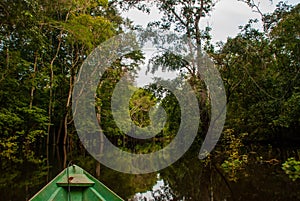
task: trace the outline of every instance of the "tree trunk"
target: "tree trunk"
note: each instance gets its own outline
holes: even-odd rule
[[[58,37],[59,42],[57,47],[56,52],[50,63],[50,75],[49,92],[49,100],[48,113],[49,119],[47,140],[47,144],[49,144],[50,134],[52,120],[51,118],[53,111],[53,87],[54,75],[53,66],[56,59],[57,58],[61,47],[62,41],[63,30],[61,30]],[[65,23],[68,19],[70,12],[71,11],[69,11],[66,16],[65,21]]]
[[[57,146],[60,142],[60,138],[61,134],[64,121],[63,118],[60,122],[59,128],[57,133],[56,144]]]
[[[104,139],[102,133],[100,135],[99,151],[99,155],[101,155],[103,153],[104,145]],[[96,115],[99,126],[100,125],[101,119],[101,107],[99,106],[97,106],[97,113]],[[100,168],[101,170],[100,165],[101,167],[100,163],[101,162],[97,162],[96,171],[96,175],[99,179],[100,177]]]
[[[56,50],[56,54],[55,54],[50,63],[50,75],[49,92],[49,97],[48,114],[49,121],[48,121],[47,138],[47,144],[49,144],[50,136],[51,127],[52,121],[52,116],[51,118],[53,111],[53,89],[54,73],[53,66],[56,59],[60,50],[61,45],[62,41],[61,39],[63,31],[60,31],[59,38],[59,42]]]
[[[73,87],[73,83],[75,79],[75,76],[73,75],[70,76],[70,81],[69,81],[70,83],[68,95],[66,106],[66,114],[64,120],[64,137],[63,144],[65,145],[67,144],[68,128],[68,119],[70,110],[71,102]]]

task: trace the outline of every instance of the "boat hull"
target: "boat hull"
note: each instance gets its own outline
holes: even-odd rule
[[[87,172],[78,166],[72,165],[64,170],[35,195],[29,201],[125,201],[121,198],[102,183],[95,178]]]

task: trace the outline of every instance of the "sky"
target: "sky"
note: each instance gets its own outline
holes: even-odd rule
[[[239,26],[244,25],[248,22],[249,19],[257,18],[261,19],[258,13],[253,12],[249,6],[242,2],[235,0],[219,0],[210,16],[201,22],[205,25],[209,24],[212,28],[211,34],[213,43],[220,41],[226,41],[227,37],[232,37],[236,36],[239,32]],[[132,11],[122,13],[123,17],[127,17],[133,21],[137,25],[141,25],[145,26],[149,22],[159,18],[159,14],[158,10],[152,9],[151,15],[149,15],[137,10],[130,10]],[[268,0],[255,0],[255,2],[260,2],[260,8],[263,13],[268,13],[274,11],[276,4],[281,0],[273,0],[272,2]],[[300,3],[299,0],[288,0],[284,2],[294,5]]]
[[[228,37],[234,37],[240,32],[239,27],[248,23],[249,19],[253,19],[257,18],[260,19],[260,15],[252,10],[248,5],[242,2],[235,0],[219,0],[215,7],[210,16],[206,18],[201,22],[203,26],[208,25],[212,28],[211,34],[212,38],[212,43],[214,44],[219,41],[225,42]],[[160,15],[157,9],[152,8],[151,13],[147,14],[137,10],[137,9],[122,13],[122,17],[127,17],[132,20],[135,25],[141,25],[145,27],[149,22],[160,19]],[[136,84],[138,87],[142,87],[152,82],[154,77],[160,77],[164,79],[173,79],[178,75],[174,72],[163,72],[159,69],[154,75],[148,74],[146,76],[146,65],[142,65],[140,70],[136,79]],[[280,0],[273,0],[272,2],[269,0],[255,0],[255,2],[260,2],[259,4],[260,10],[264,13],[269,13],[273,11]],[[298,0],[288,0],[284,2],[294,5],[300,2]],[[147,59],[153,52],[149,51],[144,52]],[[262,28],[262,24],[260,24],[258,28]]]

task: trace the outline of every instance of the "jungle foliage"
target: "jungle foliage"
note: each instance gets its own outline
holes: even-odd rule
[[[42,154],[33,150],[45,150],[47,144],[59,144],[68,145],[70,150],[82,150],[72,121],[71,98],[75,80],[83,62],[90,52],[102,42],[122,32],[125,26],[133,27],[130,22],[120,16],[117,5],[124,9],[135,7],[146,12],[150,12],[149,2],[145,0],[111,1],[101,0],[20,0],[16,1],[0,0],[0,141],[0,169],[5,170],[13,164],[34,163],[44,163]],[[239,171],[247,162],[247,156],[242,147],[250,142],[286,143],[300,139],[298,132],[300,123],[300,5],[289,6],[281,2],[273,13],[262,14],[263,30],[254,29],[254,25],[258,20],[250,20],[248,24],[241,27],[240,33],[235,38],[228,38],[226,42],[215,45],[211,44],[210,27],[201,27],[199,22],[213,11],[214,1],[208,0],[155,0],[150,2],[162,12],[163,18],[149,24],[148,29],[171,30],[190,39],[191,43],[199,47],[198,51],[211,57],[220,72],[226,89],[227,101],[227,117],[222,139],[215,153],[215,157],[211,157],[227,176],[230,180],[235,180],[235,172]],[[163,130],[151,140],[141,141],[130,138],[120,131],[113,120],[110,102],[114,86],[128,70],[134,73],[127,78],[134,80],[134,74],[144,59],[142,52],[134,52],[115,62],[100,80],[96,95],[95,107],[99,124],[103,126],[104,132],[114,144],[126,150],[138,153],[150,153],[165,146],[175,137],[180,121],[180,111],[177,100],[169,91],[151,86],[137,91],[129,104],[131,118],[136,125],[143,127],[150,123],[148,115],[150,108],[160,101],[167,112],[168,119]],[[161,65],[169,70],[178,71],[188,80],[199,99],[201,110],[201,119],[196,144],[200,146],[209,125],[210,114],[209,94],[197,68],[184,62],[179,55],[172,55],[167,52],[155,60],[156,64],[148,72],[158,70],[154,67]],[[291,166],[298,171],[299,164],[290,159],[282,168],[290,173]],[[252,8],[258,8],[249,1],[245,1]],[[130,59],[131,63],[125,65],[122,60]],[[295,180],[300,175],[291,177]],[[180,61],[180,65],[173,60]],[[295,156],[298,161],[300,156]]]

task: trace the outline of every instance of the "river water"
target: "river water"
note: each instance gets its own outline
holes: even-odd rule
[[[260,145],[248,146],[248,161],[247,165],[235,173],[235,177],[230,179],[219,166],[212,162],[202,161],[196,158],[197,153],[188,153],[181,159],[171,166],[158,172],[144,175],[134,175],[126,174],[114,171],[101,165],[100,168],[100,176],[96,174],[97,163],[93,158],[86,154],[77,154],[69,152],[65,149],[51,146],[46,154],[41,152],[40,165],[33,165],[33,163],[26,162],[21,165],[12,165],[7,169],[1,171],[0,188],[0,201],[26,201],[61,171],[69,160],[83,168],[95,176],[103,183],[126,200],[131,201],[168,201],[172,200],[181,201],[191,200],[198,201],[270,201],[293,201],[300,200],[300,179],[293,181],[288,177],[282,169],[282,163],[289,157],[294,157],[299,159],[300,153],[299,147]]]

